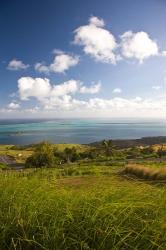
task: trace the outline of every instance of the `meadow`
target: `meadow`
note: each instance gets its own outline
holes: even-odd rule
[[[135,178],[131,175],[124,174],[124,170],[127,166],[121,151],[113,158],[108,157],[109,150],[106,147],[106,155],[104,155],[103,146],[100,152],[100,157],[95,155],[94,159],[87,159],[87,153],[85,159],[74,160],[69,162],[67,156],[67,161],[59,165],[56,159],[56,166],[34,167],[29,167],[22,170],[5,169],[0,171],[0,249],[4,250],[9,249],[13,250],[18,249],[22,250],[41,249],[54,250],[69,249],[74,250],[78,249],[105,250],[120,249],[124,250],[133,249],[166,249],[166,188],[164,183]],[[12,150],[18,155],[21,151],[24,158],[27,152],[35,153],[34,147],[28,148],[12,149],[8,146],[6,149],[2,148],[1,151],[6,150]],[[146,162],[145,167],[150,166],[151,170],[163,168],[164,163]],[[80,153],[89,151],[89,146],[79,146],[78,150]],[[60,151],[63,152],[66,146],[60,145]],[[71,153],[70,149],[67,153]],[[5,152],[9,155],[9,151]],[[136,165],[140,165],[137,161]]]

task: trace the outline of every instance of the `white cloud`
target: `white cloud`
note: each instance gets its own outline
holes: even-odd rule
[[[80,89],[80,93],[94,94],[99,92],[101,88],[101,83],[96,83],[98,84],[93,84],[93,85],[89,87],[85,86],[81,86]]]
[[[37,78],[27,77],[23,77],[18,80],[18,89],[21,100],[27,100],[31,97],[34,97],[40,101],[44,101],[47,98],[54,97],[58,97],[69,94],[74,93],[78,90],[79,85],[79,81],[74,80],[70,80],[58,85],[51,85],[50,80],[46,78]]]
[[[61,110],[61,112],[65,111],[69,112],[70,111],[73,116],[77,114],[79,117],[84,116],[98,117],[103,116],[121,117],[138,116],[157,116],[165,114],[166,103],[165,98],[161,100],[143,99],[139,97],[129,99],[125,98],[114,98],[110,99],[94,98],[90,98],[89,100],[85,101],[75,99],[69,95],[67,95],[60,98],[51,100],[44,106],[45,110],[54,111]]]
[[[36,70],[41,73],[47,73],[51,72],[58,73],[63,73],[69,69],[70,68],[77,65],[79,62],[79,57],[77,56],[67,54],[59,50],[54,50],[54,53],[56,53],[56,55],[53,62],[50,65],[46,66],[45,63],[36,63],[35,66],[35,70]]]
[[[16,109],[20,108],[20,104],[19,104],[15,102],[11,102],[8,106],[8,108],[13,110]]]
[[[161,86],[157,85],[156,86],[152,86],[152,89],[157,90],[161,89]]]
[[[115,93],[121,93],[122,91],[122,89],[120,88],[115,88],[115,90],[114,88],[112,92]]]
[[[103,19],[99,19],[98,17],[91,17],[89,20],[89,24],[87,25],[81,26],[74,31],[75,35],[74,40],[74,44],[80,45],[83,46],[83,49],[85,53],[96,59],[94,60],[100,61],[106,63],[111,63],[115,64],[118,59],[114,52],[117,47],[117,44],[115,38],[112,33],[104,28],[104,23]]]
[[[78,64],[79,60],[79,57],[77,56],[73,56],[65,54],[60,54],[56,56],[55,55],[54,61],[50,66],[50,71],[55,72],[62,73],[69,69],[69,68],[74,66]]]
[[[105,25],[104,20],[103,19],[99,19],[98,17],[93,16],[89,19],[89,23],[94,25],[98,27],[104,27]]]
[[[51,84],[49,79],[45,78],[43,78],[21,77],[18,81],[18,92],[21,100],[28,100],[32,97],[38,100],[45,108],[50,109],[53,107],[58,107],[62,106],[66,108],[70,108],[74,106],[85,104],[85,103],[86,102],[73,99],[72,96],[73,95],[77,93],[82,93],[82,94],[86,93],[93,94],[98,93],[101,87],[101,83],[93,84],[92,86],[88,87],[84,86],[80,81],[72,79],[57,85]]]
[[[55,49],[51,52],[54,54],[58,54],[56,55],[60,54],[58,55],[63,54],[64,54],[64,51],[63,51],[59,49]]]
[[[37,113],[44,112],[70,112],[68,113],[64,113],[65,115],[69,114],[81,116],[94,116],[92,117],[109,116],[117,117],[124,116],[134,116],[139,114],[141,116],[152,115],[157,116],[165,114],[166,102],[164,97],[156,99],[142,99],[141,97],[129,98],[124,98],[116,97],[108,99],[100,98],[92,98],[88,99],[76,98],[74,94],[81,93],[94,93],[98,91],[100,87],[100,84],[95,84],[89,87],[85,87],[80,81],[72,80],[67,81],[57,85],[51,84],[49,79],[43,78],[22,77],[18,81],[18,86],[20,98],[22,100],[27,100],[33,97],[38,101],[41,108],[40,109],[36,109],[33,111]],[[17,102],[13,101],[14,104],[11,104],[8,108],[9,110],[16,109]]]
[[[30,96],[31,97],[34,97],[38,99],[38,100],[42,100],[47,97],[50,93],[51,89],[51,87],[49,79],[45,78],[44,79],[40,78],[24,77],[23,77],[18,80],[18,89],[21,100],[28,100]]]
[[[21,60],[14,59],[10,61],[7,68],[10,70],[16,71],[18,70],[25,69],[26,69],[30,66],[28,64],[24,64]]]
[[[124,57],[130,58],[134,58],[138,59],[141,64],[143,61],[151,56],[154,56],[159,54],[159,49],[157,43],[153,40],[151,39],[147,33],[142,31],[140,32],[135,33],[131,31],[126,31],[121,37],[122,41],[121,43],[122,53]]]
[[[45,74],[49,73],[49,67],[44,64],[46,63],[42,62],[40,63],[36,63],[35,66],[35,70],[41,73],[47,73]]]
[[[50,96],[55,97],[59,97],[64,96],[68,94],[73,94],[77,92],[79,87],[80,82],[75,80],[70,80],[68,81],[67,81],[63,83],[58,85],[54,85],[52,88],[50,95]]]
[[[32,117],[33,113],[37,117],[41,117],[41,115],[44,117],[54,116],[61,117],[122,117],[165,117],[166,101],[165,96],[154,99],[144,99],[140,97],[130,98],[119,98],[115,97],[111,99],[93,98],[88,99],[90,100],[82,100],[76,99],[70,94],[66,94],[62,96],[52,96],[46,99],[40,100],[40,109],[38,106],[34,106],[34,108],[16,109],[10,107],[6,108],[1,108],[0,113],[4,116],[10,113],[10,118],[12,115],[18,115],[19,113],[22,118],[26,112],[26,117]]]
[[[32,97],[33,97],[40,101],[45,103],[47,98],[48,102],[54,98],[67,96],[67,95],[71,94],[80,93],[85,93],[94,94],[99,92],[101,87],[101,83],[94,84],[89,87],[84,86],[80,81],[72,79],[57,85],[53,84],[51,84],[49,79],[45,78],[44,78],[43,78],[21,77],[18,81],[18,92],[21,100],[27,100]]]

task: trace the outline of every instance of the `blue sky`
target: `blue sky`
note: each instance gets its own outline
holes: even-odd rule
[[[4,0],[0,1],[0,28],[1,32],[0,43],[0,118],[53,117],[164,117],[166,108],[166,34],[165,30],[166,16],[166,2],[162,0],[142,0],[138,1],[128,0],[124,1],[118,0],[89,1],[63,0],[37,0],[33,1],[17,0],[13,1]]]

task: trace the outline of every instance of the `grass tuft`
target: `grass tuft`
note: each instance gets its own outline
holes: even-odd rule
[[[129,165],[124,169],[123,173],[127,174],[131,174],[137,176],[139,178],[147,180],[165,180],[166,182],[166,167],[164,168],[154,169],[156,168],[147,167],[136,165]]]

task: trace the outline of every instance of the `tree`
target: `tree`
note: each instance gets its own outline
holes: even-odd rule
[[[114,147],[112,141],[113,140],[103,140],[102,143],[102,147],[103,147],[106,154],[106,156],[113,156],[114,152]]]
[[[54,156],[52,146],[50,143],[46,142],[41,142],[37,147],[35,151],[31,156],[27,158],[26,162],[26,166],[29,167],[34,167],[38,168],[43,167],[51,167],[53,165],[55,158],[54,160]]]
[[[164,156],[166,156],[166,149],[165,151],[163,144],[157,151],[157,153],[160,159]]]
[[[152,146],[147,146],[149,147],[145,147],[141,149],[141,153],[146,155],[150,155],[154,153],[155,152]]]
[[[64,160],[68,163],[76,161],[79,157],[79,154],[77,152],[75,147],[70,148],[66,147],[68,148],[65,148],[63,154]]]
[[[69,148],[70,147],[66,147],[63,151],[60,151],[56,148],[54,148],[54,155],[56,159],[58,159],[60,164],[62,163],[66,163],[66,162],[68,163],[73,162],[79,159],[80,159],[80,155],[77,151],[75,147]]]

